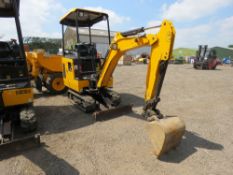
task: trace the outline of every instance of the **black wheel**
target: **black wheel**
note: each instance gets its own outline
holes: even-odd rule
[[[45,83],[46,85],[46,87],[51,94],[62,94],[66,92],[67,91],[67,87],[64,85],[63,78],[61,73],[56,73],[58,74],[50,74],[47,78]]]
[[[208,70],[209,69],[208,64],[208,62],[203,62],[202,69],[204,70]]]
[[[34,109],[32,109],[34,108],[30,106],[28,107],[23,108],[20,112],[20,126],[24,131],[25,132],[31,132],[36,130],[37,128],[37,120]]]

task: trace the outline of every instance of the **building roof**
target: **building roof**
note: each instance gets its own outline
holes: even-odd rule
[[[76,22],[77,22],[79,27],[90,27],[95,24],[99,22],[108,18],[108,14],[101,12],[94,11],[83,9],[77,8],[75,8],[71,10],[65,15],[61,18],[60,23],[61,24],[69,26],[76,26]]]
[[[91,29],[91,32],[92,36],[108,36],[108,32],[107,30],[99,29]],[[82,35],[89,35],[89,31],[88,28],[79,28],[79,34]],[[76,28],[72,27],[68,27],[67,29],[69,29],[74,32],[76,32]],[[110,34],[111,38],[112,37],[114,36],[116,32],[115,31],[111,31]]]

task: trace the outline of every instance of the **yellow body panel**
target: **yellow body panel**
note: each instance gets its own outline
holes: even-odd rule
[[[58,55],[50,55],[48,56],[46,55],[42,52],[26,52],[26,56],[28,65],[30,69],[30,72],[33,77],[37,77],[42,69],[44,69],[48,72],[62,72],[62,56]]]
[[[84,88],[88,88],[89,86],[89,80],[78,80],[75,75],[75,71],[74,60],[70,58],[66,58],[64,57],[62,58],[63,74],[63,79],[65,86],[77,92],[81,92]],[[112,87],[113,85],[113,79],[111,76],[107,84],[107,87]]]
[[[14,106],[24,104],[31,103],[33,100],[33,92],[32,88],[24,88],[20,89],[14,89],[4,90],[2,94],[4,105],[6,107]]]
[[[83,90],[83,88],[88,87],[89,85],[89,81],[87,80],[80,80],[76,79],[75,74],[74,63],[73,59],[63,57],[62,61],[63,69],[63,79],[65,86],[77,92],[79,92]]]

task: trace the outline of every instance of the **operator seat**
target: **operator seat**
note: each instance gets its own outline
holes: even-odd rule
[[[74,60],[76,66],[77,65],[78,65],[78,69],[76,72],[76,77],[80,78],[78,79],[83,79],[84,77],[89,75],[96,74],[97,60],[98,59],[97,56],[96,44],[94,43],[79,43],[75,45],[75,46],[77,53],[77,59]]]

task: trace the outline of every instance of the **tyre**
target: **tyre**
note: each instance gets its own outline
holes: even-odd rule
[[[67,91],[67,87],[64,85],[63,78],[61,73],[56,73],[58,74],[50,74],[47,78],[45,84],[46,82],[46,87],[51,94],[62,94],[66,92]]]
[[[20,115],[20,126],[24,131],[25,132],[31,132],[36,130],[37,128],[37,120],[34,109],[32,108],[34,107],[28,106],[30,107],[26,107],[22,109],[21,108]]]

